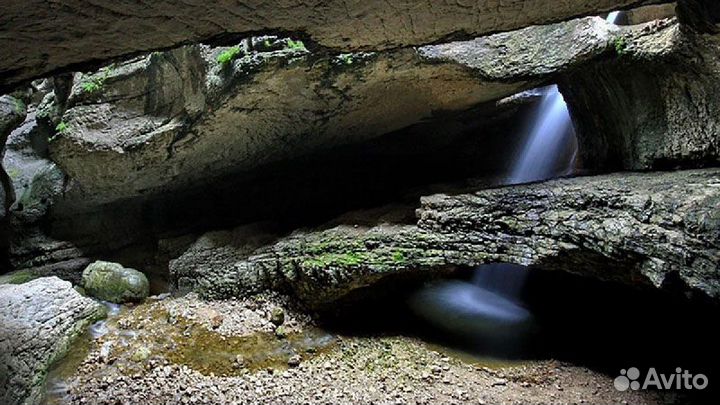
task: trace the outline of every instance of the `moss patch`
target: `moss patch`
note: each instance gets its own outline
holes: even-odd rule
[[[28,270],[20,270],[0,276],[0,284],[23,284],[40,277],[32,273]]]

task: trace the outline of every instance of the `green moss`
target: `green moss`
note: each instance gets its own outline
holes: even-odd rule
[[[17,181],[22,174],[22,171],[18,168],[14,167],[9,169],[8,168],[7,172],[9,176],[13,181]]]
[[[241,50],[239,46],[234,46],[220,53],[217,58],[217,63],[222,66],[226,66],[231,62],[239,57],[241,53]]]
[[[89,81],[81,84],[81,85],[83,89],[86,93],[93,93],[100,90],[102,88],[101,84],[95,81]]]
[[[69,128],[67,123],[63,121],[62,121],[56,125],[55,129],[58,134],[63,134],[67,132]]]
[[[24,114],[26,110],[26,108],[25,103],[21,100],[17,98],[13,98],[13,107],[16,113],[19,114]]]
[[[307,50],[303,42],[299,40],[295,41],[291,39],[287,39],[287,48],[291,50],[298,51],[307,51]]]
[[[317,268],[324,268],[332,266],[347,267],[359,265],[367,261],[368,257],[367,253],[357,252],[349,252],[345,253],[328,253],[304,260],[302,264],[304,267]]]
[[[624,37],[619,37],[614,40],[613,45],[617,55],[621,56],[627,53],[627,43]]]
[[[103,89],[106,81],[114,69],[114,65],[112,65],[102,69],[100,73],[93,76],[81,83],[81,86],[84,92],[90,94],[94,93],[99,92]]]
[[[338,56],[338,60],[342,63],[347,65],[351,65],[353,62],[353,55],[351,54],[342,54]]]
[[[0,284],[23,284],[32,280],[33,280],[39,277],[28,270],[19,270],[14,272],[0,276]]]
[[[393,253],[392,258],[394,262],[399,263],[403,263],[407,260],[406,259],[403,252],[401,251],[397,251]]]

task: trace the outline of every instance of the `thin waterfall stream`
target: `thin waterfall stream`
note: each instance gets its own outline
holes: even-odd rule
[[[521,301],[521,292],[528,277],[528,269],[522,266],[501,263],[478,266],[471,281],[442,281],[434,283],[419,291],[410,300],[410,307],[422,318],[448,332],[475,340],[478,346],[491,349],[497,353],[511,353],[515,346],[519,346],[525,334],[533,328],[533,316]],[[521,149],[504,183],[510,185],[547,180],[572,173],[577,147],[569,110],[556,84],[541,89],[541,101],[528,126]],[[609,14],[605,20],[611,24],[616,24],[622,14],[616,11]]]

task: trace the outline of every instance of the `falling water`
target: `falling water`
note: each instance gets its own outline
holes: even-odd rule
[[[532,124],[525,144],[507,181],[509,184],[513,184],[544,180],[556,176],[566,170],[571,165],[571,161],[559,162],[562,150],[572,140],[573,132],[570,117],[566,104],[556,85],[552,85],[542,90],[543,96],[537,114],[537,118]]]
[[[517,344],[511,339],[528,331],[533,317],[520,301],[521,293],[527,278],[527,271],[525,267],[509,264],[490,264],[477,267],[471,282],[455,280],[435,282],[414,294],[409,303],[414,311],[429,322],[449,332],[473,339],[486,349],[499,345]],[[568,173],[574,161],[574,153],[566,153],[574,138],[574,132],[566,104],[556,85],[543,88],[542,100],[528,134],[520,156],[506,182],[512,184],[544,180]],[[614,25],[620,16],[619,11],[608,14],[607,21]]]
[[[514,184],[545,180],[569,173],[575,158],[575,151],[570,154],[563,154],[563,149],[573,142],[574,133],[569,112],[566,103],[556,85],[546,87],[542,91],[542,99],[534,121],[531,125],[521,152],[507,180],[507,184]],[[621,13],[616,11],[609,14],[606,21],[612,24],[617,23]]]

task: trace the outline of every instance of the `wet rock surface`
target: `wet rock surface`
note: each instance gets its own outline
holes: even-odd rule
[[[63,357],[77,337],[84,332],[88,325],[104,315],[104,308],[93,300],[82,296],[74,290],[70,283],[54,277],[36,279],[20,285],[0,285],[0,399],[3,404],[13,405],[22,404],[39,404],[43,393],[41,388],[50,366]]]
[[[628,173],[557,180],[541,183],[483,190],[471,194],[437,195],[421,198],[417,225],[387,223],[374,226],[341,225],[318,231],[298,231],[269,246],[253,249],[252,243],[235,232],[203,237],[182,256],[170,263],[170,270],[179,284],[196,289],[205,297],[241,296],[269,289],[289,289],[310,306],[326,305],[359,288],[370,285],[384,278],[402,275],[443,272],[449,265],[475,265],[498,262],[512,263],[568,272],[638,285],[695,293],[716,300],[720,293],[718,273],[720,174],[716,169],[659,173]],[[205,257],[215,257],[215,261],[207,262]]]
[[[619,392],[613,386],[611,377],[591,370],[554,361],[531,361],[512,363],[485,363],[481,360],[456,357],[416,339],[398,336],[376,337],[335,336],[333,345],[303,353],[300,360],[291,357],[289,366],[246,367],[244,361],[236,362],[235,358],[251,359],[247,348],[238,348],[232,361],[237,366],[228,374],[209,372],[174,356],[172,350],[146,344],[153,330],[162,330],[169,336],[173,347],[184,347],[194,340],[201,329],[214,330],[206,315],[209,310],[226,315],[217,331],[229,342],[241,336],[253,336],[273,327],[266,317],[279,305],[286,310],[288,327],[299,332],[312,327],[312,321],[298,314],[281,296],[267,296],[254,299],[204,302],[191,295],[140,306],[123,312],[116,321],[119,327],[91,344],[88,354],[62,378],[64,390],[52,398],[51,404],[106,404],[147,402],[155,404],[338,403],[342,404],[378,402],[413,403],[619,403],[623,402],[649,404],[671,402],[674,396],[640,391]],[[136,347],[151,347],[149,356],[132,358]],[[197,355],[213,353],[212,343],[206,346],[195,344]]]

